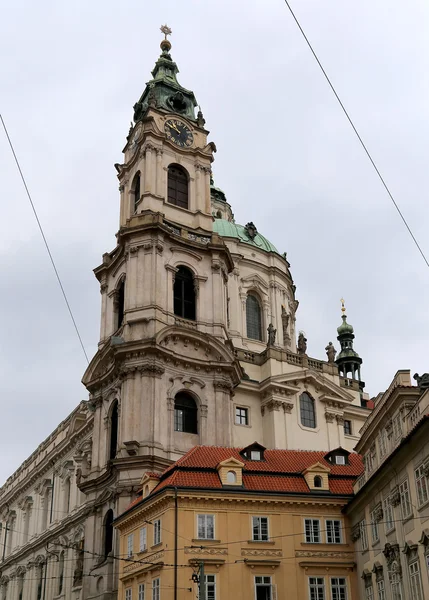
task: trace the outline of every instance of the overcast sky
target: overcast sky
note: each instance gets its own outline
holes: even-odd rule
[[[297,326],[307,333],[309,355],[324,359],[326,343],[335,338],[340,319],[340,299],[343,295],[356,334],[355,347],[364,360],[362,374],[371,397],[387,387],[397,370],[428,371],[429,271],[382,187],[282,0],[162,0],[127,0],[19,1],[0,0],[0,110],[7,124],[90,358],[95,353],[99,330],[100,292],[91,270],[101,262],[101,254],[114,248],[120,196],[113,163],[120,161],[133,110],[159,54],[160,26],[165,22],[173,29],[172,54],[180,69],[179,82],[195,92],[218,150],[213,168],[217,185],[225,190],[238,223],[252,222],[280,251],[287,251],[300,303]],[[425,252],[429,254],[428,160],[429,132],[429,6],[425,0],[359,0],[291,0],[292,6]],[[80,381],[86,364],[4,135],[0,132],[1,217],[0,224],[0,304],[2,317],[1,382],[0,482],[4,480],[87,394]]]

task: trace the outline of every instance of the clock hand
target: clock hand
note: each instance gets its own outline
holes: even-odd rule
[[[172,129],[173,129],[178,133],[180,134],[181,133],[179,129],[177,128],[178,127],[170,123],[168,123],[168,126]]]

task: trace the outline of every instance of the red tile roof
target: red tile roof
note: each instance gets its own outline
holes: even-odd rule
[[[349,465],[334,465],[324,458],[328,452],[318,451],[265,450],[263,461],[249,460],[241,455],[242,448],[235,448],[208,446],[196,446],[174,464],[165,470],[159,483],[151,494],[158,492],[166,487],[172,487],[196,489],[211,489],[215,490],[224,489],[217,471],[219,463],[232,457],[244,463],[243,472],[243,485],[241,490],[280,493],[302,493],[315,494],[309,488],[303,475],[303,471],[316,463],[320,463],[330,468],[329,479],[330,493],[338,495],[353,495],[353,482],[363,471],[363,465],[360,456],[352,453],[348,456]]]

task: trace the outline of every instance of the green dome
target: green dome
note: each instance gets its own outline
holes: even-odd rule
[[[349,334],[353,334],[354,331],[353,326],[347,323],[346,318],[347,318],[345,314],[343,314],[342,317],[343,322],[337,329],[338,335]]]
[[[278,254],[278,251],[274,245],[257,231],[251,222],[245,226],[240,225],[224,219],[215,219],[213,225],[213,231],[217,233],[222,237],[235,238],[242,242],[261,249],[267,252],[274,252]]]

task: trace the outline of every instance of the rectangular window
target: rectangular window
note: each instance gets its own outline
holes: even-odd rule
[[[198,514],[197,517],[197,537],[200,539],[214,539],[214,515],[208,514]]]
[[[401,418],[399,414],[397,414],[394,418],[392,422],[393,426],[393,434],[394,440],[398,440],[401,437],[402,433],[402,429]]]
[[[261,517],[253,516],[252,519],[253,541],[269,541],[268,526],[268,517]]]
[[[273,589],[270,576],[255,576],[255,600],[274,600]]]
[[[390,498],[389,496],[383,499],[383,518],[385,525],[385,532],[388,533],[392,531],[395,527],[394,519],[393,508],[390,502]]]
[[[380,457],[382,457],[386,455],[387,449],[386,430],[384,429],[380,432],[379,437],[379,443]]]
[[[152,581],[152,600],[160,600],[160,580],[161,579],[157,578]]]
[[[415,470],[415,477],[417,492],[418,501],[418,505],[421,506],[427,502],[429,498],[428,489],[427,478],[425,474],[423,464]]]
[[[420,573],[419,562],[415,561],[409,565],[410,582],[411,592],[411,598],[414,600],[423,600],[423,595],[421,577]]]
[[[125,591],[125,600],[132,600],[132,588],[126,588]]]
[[[160,519],[153,521],[153,528],[154,526],[153,535],[153,544],[156,545],[160,543],[161,543],[161,521]]]
[[[139,551],[142,552],[146,550],[147,548],[147,528],[145,527],[140,529],[140,530]]]
[[[347,585],[346,578],[340,577],[332,577],[331,580],[331,600],[347,600]]]
[[[145,600],[145,584],[139,584],[138,589],[138,600]]]
[[[132,556],[134,552],[133,553],[134,538],[134,534],[130,534],[127,538],[127,556],[130,557]]]
[[[344,420],[344,434],[347,435],[352,435],[352,424],[351,420]]]
[[[402,519],[405,519],[411,516],[412,512],[409,491],[408,480],[404,480],[399,486],[399,490],[401,509]]]
[[[205,596],[206,600],[216,600],[216,575],[208,574],[204,576],[206,589],[205,590]],[[200,597],[198,593],[198,598]]]
[[[386,600],[385,589],[384,580],[379,580],[377,583],[378,600]]]
[[[368,548],[368,541],[367,532],[366,521],[362,520],[359,525],[360,532],[361,548],[362,551],[366,551]]]
[[[376,519],[376,511],[372,511],[370,515],[371,521],[371,534],[372,542],[373,544],[379,541],[379,532],[378,523]]]
[[[321,543],[320,532],[320,521],[317,519],[305,519],[305,541],[308,543]]]
[[[326,520],[326,542],[330,544],[342,544],[341,525],[341,520]]]
[[[402,600],[402,586],[400,581],[398,579],[396,575],[395,578],[391,580],[392,600]]]
[[[246,408],[240,407],[236,407],[235,418],[235,423],[239,425],[247,425],[249,424],[248,413],[248,409]]]
[[[365,588],[365,600],[374,600],[373,587],[374,586],[370,585],[369,586]]]
[[[325,600],[325,581],[323,577],[309,577],[309,600]]]
[[[365,457],[364,462],[365,460],[366,470],[369,472],[367,473],[371,473],[374,467],[373,458],[373,454],[372,456],[371,452],[368,452]]]

